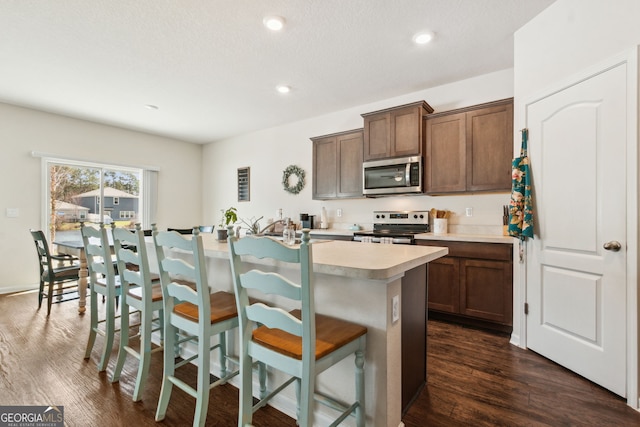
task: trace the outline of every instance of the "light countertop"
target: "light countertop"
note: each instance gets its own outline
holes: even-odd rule
[[[364,244],[350,241],[324,241],[313,244],[314,271],[318,273],[364,279],[383,280],[391,278],[419,266],[446,255],[449,250],[445,247],[409,245]],[[210,257],[228,259],[228,248],[227,243],[218,242],[213,235],[203,235],[203,243],[206,255]]]

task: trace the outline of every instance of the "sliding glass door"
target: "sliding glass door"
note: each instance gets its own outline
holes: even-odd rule
[[[142,222],[142,170],[130,168],[116,167],[106,165],[48,160],[46,164],[47,173],[46,220],[50,241],[77,241],[81,239],[80,232],[81,224],[85,222],[111,224],[115,222],[118,227],[133,228],[136,222]]]

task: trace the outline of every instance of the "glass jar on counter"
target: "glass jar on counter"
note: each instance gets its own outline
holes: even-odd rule
[[[295,224],[288,220],[284,222],[283,235],[283,242],[288,245],[294,245],[295,243],[296,235],[295,228]]]

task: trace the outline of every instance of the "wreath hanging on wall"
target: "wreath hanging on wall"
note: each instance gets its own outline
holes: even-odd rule
[[[284,190],[292,194],[297,194],[304,188],[305,182],[305,171],[297,166],[293,165],[289,165],[283,172],[282,182]],[[292,175],[297,176],[297,183],[292,186],[289,180]]]

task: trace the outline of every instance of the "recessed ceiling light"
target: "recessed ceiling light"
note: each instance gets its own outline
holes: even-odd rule
[[[423,45],[429,43],[434,37],[434,32],[425,31],[424,32],[420,32],[414,35],[413,40],[416,44]]]
[[[278,85],[276,88],[277,91],[282,94],[286,94],[290,92],[291,91],[291,87],[287,85]]]
[[[279,16],[268,16],[263,19],[263,24],[269,29],[273,31],[279,31],[284,27],[285,19]]]
[[[146,107],[145,108],[149,109],[150,110],[157,110],[160,108],[157,106],[152,104],[148,104],[144,106]]]

